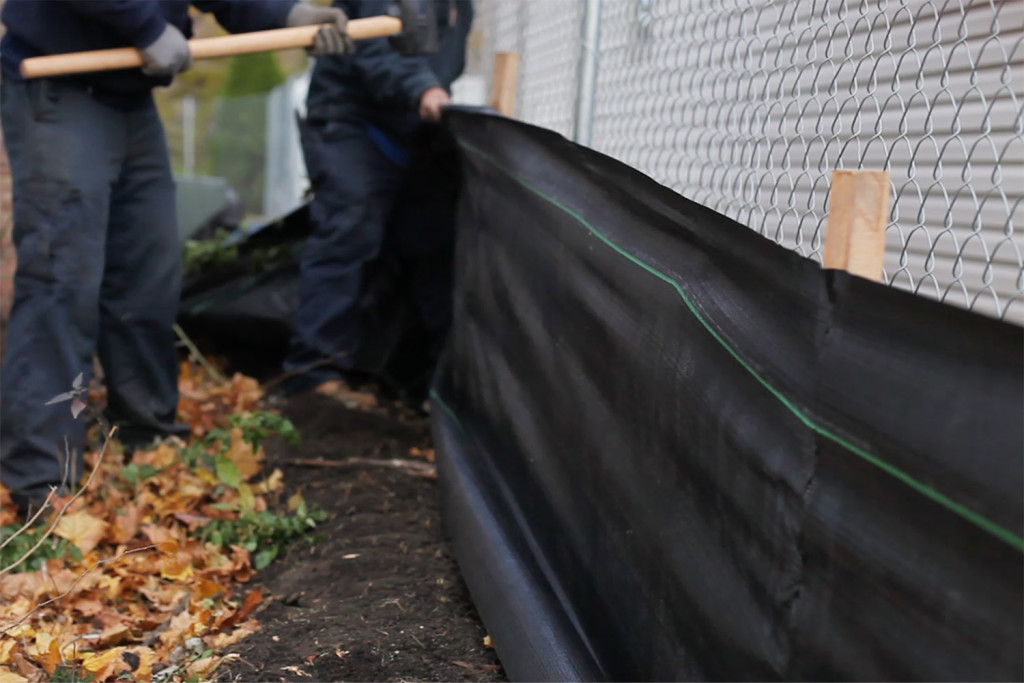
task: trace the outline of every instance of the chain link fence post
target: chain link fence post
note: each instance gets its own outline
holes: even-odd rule
[[[577,92],[574,140],[581,145],[590,146],[592,137],[593,117],[596,96],[597,76],[600,58],[600,36],[602,5],[602,0],[585,0],[582,27],[582,36],[580,46],[580,62],[579,71],[580,75]]]

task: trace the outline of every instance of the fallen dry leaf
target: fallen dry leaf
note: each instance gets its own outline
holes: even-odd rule
[[[48,674],[52,675],[62,660],[59,645],[52,635],[46,632],[37,632],[32,649],[33,651],[29,653],[32,657]]]
[[[13,649],[17,644],[16,640],[12,638],[5,638],[0,639],[0,665],[7,665],[11,660],[11,653]]]
[[[108,648],[123,644],[132,640],[132,635],[128,624],[121,622],[109,625],[101,632],[96,640],[97,647]]]
[[[84,553],[89,553],[98,545],[106,533],[108,525],[105,521],[96,517],[83,509],[77,512],[65,514],[59,521],[53,533],[57,536],[64,538],[76,546]]]
[[[251,618],[240,624],[230,632],[226,632],[211,634],[204,637],[204,641],[209,648],[217,650],[227,647],[236,643],[259,630],[260,626],[256,619]]]
[[[139,530],[141,518],[141,512],[138,506],[133,503],[128,503],[122,509],[121,513],[114,516],[109,533],[109,539],[112,543],[119,544],[126,543],[136,536]]]
[[[28,683],[28,679],[12,671],[4,666],[0,666],[0,683]]]
[[[301,489],[290,496],[287,501],[287,506],[288,510],[293,512],[299,508],[304,502],[304,498],[302,494]]]
[[[258,483],[253,486],[254,492],[258,494],[265,494],[280,491],[284,487],[283,473],[279,468],[275,468],[269,477]]]
[[[99,599],[86,597],[81,597],[71,603],[72,609],[85,617],[91,617],[95,616],[104,610],[105,606]]]
[[[5,601],[11,601],[20,596],[28,598],[33,598],[43,583],[43,579],[42,572],[37,571],[35,572],[28,572],[9,574],[0,577],[0,597]]]
[[[162,578],[179,583],[187,583],[192,579],[194,572],[191,559],[188,553],[178,552],[171,555],[166,555],[162,558],[161,563],[160,574]]]
[[[259,605],[262,600],[262,592],[257,588],[249,592],[243,602],[243,605],[235,612],[228,615],[217,623],[218,630],[228,630],[244,620]]]
[[[130,666],[121,655],[125,652],[125,647],[115,647],[100,653],[89,653],[84,656],[82,662],[82,668],[94,675],[94,680],[98,682],[107,680],[117,674],[131,670]]]
[[[296,666],[286,666],[281,668],[282,672],[283,671],[289,672],[302,677],[307,677],[311,678],[313,676],[307,672]]]
[[[132,455],[132,464],[147,465],[158,469],[170,466],[177,462],[179,458],[177,449],[172,445],[166,441],[161,443],[154,449],[147,451],[138,451]]]
[[[121,657],[129,662],[130,669],[135,679],[144,683],[148,683],[152,677],[152,666],[156,656],[152,648],[141,646],[127,648]],[[130,665],[135,658],[134,666]]]
[[[179,644],[192,635],[193,625],[193,619],[191,614],[186,610],[170,618],[167,628],[159,635],[159,641],[166,647],[170,649]]]
[[[436,459],[435,449],[422,449],[414,447],[409,450],[409,455],[426,460],[427,462],[434,463]]]
[[[223,585],[206,579],[200,579],[196,584],[194,588],[196,597],[201,598],[209,598],[225,591],[226,589]]]
[[[283,501],[276,494],[284,488],[284,474],[278,468],[256,483],[265,454],[244,442],[242,429],[231,424],[229,415],[256,409],[263,393],[256,380],[237,374],[224,384],[213,381],[201,367],[187,361],[182,365],[180,413],[197,436],[216,428],[231,436],[222,451],[238,474],[238,485],[224,486],[213,468],[186,464],[181,440],[171,439],[133,455],[131,465],[150,468],[141,479],[126,472],[124,456],[117,448],[85,453],[91,484],[76,497],[59,500],[57,510],[69,505],[53,534],[75,545],[82,553],[47,560],[44,569],[0,575],[0,625],[18,624],[0,636],[0,681],[48,681],[64,662],[97,683],[122,679],[150,683],[154,670],[164,671],[174,664],[184,665],[172,679],[207,678],[224,659],[216,654],[186,664],[180,647],[195,636],[215,652],[259,630],[259,622],[252,616],[264,598],[258,590],[249,592],[239,606],[234,600],[237,587],[253,577],[251,553],[240,546],[216,545],[198,532],[214,521],[239,519],[238,505],[259,512]],[[15,523],[8,490],[0,483],[0,523]]]
[[[219,657],[211,656],[205,658],[199,659],[189,664],[186,671],[186,678],[194,680],[196,677],[203,678],[207,677],[217,668],[221,661]]]
[[[46,676],[44,670],[29,660],[26,656],[19,652],[15,651],[12,656],[13,669],[22,676],[33,683],[45,680]]]
[[[259,473],[260,467],[261,454],[253,450],[252,446],[243,439],[242,431],[238,426],[231,429],[231,445],[226,454],[239,470],[243,481]]]
[[[173,514],[176,519],[188,525],[202,525],[210,522],[211,518],[203,515],[181,512],[177,512]]]

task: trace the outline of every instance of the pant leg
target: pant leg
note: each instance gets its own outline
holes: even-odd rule
[[[14,300],[7,332],[0,382],[0,480],[13,491],[32,495],[45,493],[47,486],[61,483],[66,462],[65,442],[73,455],[71,484],[80,476],[85,419],[73,420],[68,402],[47,406],[46,401],[69,389],[79,372],[89,379],[99,327],[99,296],[104,264],[104,248],[110,191],[122,159],[123,125],[120,113],[96,102],[81,88],[46,80],[23,83],[4,81],[0,86],[0,112],[13,180],[14,238],[17,254]]]
[[[283,368],[293,376],[285,383],[285,391],[292,392],[308,389],[322,382],[340,377],[343,372],[352,368],[359,339],[360,300],[363,289],[364,266],[379,255],[386,224],[404,171],[379,150],[360,124],[346,121],[308,124],[305,131],[304,152],[314,191],[310,209],[312,232],[301,259],[299,297],[291,346]]]
[[[397,211],[392,224],[393,240],[401,261],[409,296],[424,334],[424,344],[428,362],[432,365],[438,361],[451,322],[454,270],[455,215],[460,181],[457,162],[452,163],[447,148],[430,147],[419,151],[416,161],[405,180],[396,203]]]
[[[126,158],[112,191],[106,249],[106,266],[99,305],[100,331],[98,350],[108,389],[108,419],[119,427],[119,437],[130,445],[173,434],[186,435],[188,429],[175,422],[178,402],[177,355],[173,326],[176,318],[182,279],[181,247],[176,220],[175,189],[163,127],[153,102],[126,114]]]

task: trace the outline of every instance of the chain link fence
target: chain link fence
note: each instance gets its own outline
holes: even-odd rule
[[[300,72],[268,92],[235,97],[198,98],[194,97],[161,98],[158,102],[164,124],[172,165],[178,184],[178,208],[183,230],[195,229],[197,222],[210,217],[210,211],[226,210],[213,220],[224,221],[226,227],[277,218],[296,208],[302,201],[308,185],[295,116],[304,110],[305,91],[308,86],[308,72]]]
[[[828,208],[833,169],[886,169],[891,173],[892,197],[884,278],[894,286],[1020,324],[1024,322],[1024,122],[1021,79],[1024,74],[1024,4],[1018,0],[612,0],[588,3],[600,11],[596,89],[589,95],[578,88],[585,0],[476,0],[486,64],[494,52],[509,50],[522,54],[517,117],[568,135],[574,131],[578,97],[593,97],[591,146],[644,172],[682,194],[739,221],[776,242],[820,262]]]

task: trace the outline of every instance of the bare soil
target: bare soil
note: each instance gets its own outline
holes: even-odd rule
[[[350,411],[331,399],[309,394],[279,406],[302,434],[302,443],[295,445],[274,441],[267,443],[269,466],[282,468],[288,489],[301,489],[308,503],[330,513],[319,529],[325,537],[314,545],[300,540],[253,580],[265,595],[258,617],[263,628],[230,648],[241,657],[224,665],[217,675],[221,681],[501,681],[506,679],[494,652],[484,644],[485,631],[478,618],[442,530],[436,480],[382,467],[331,468],[295,465],[295,459],[340,460],[351,457],[382,459],[408,458],[411,447],[429,447],[429,422],[418,418],[409,420]]]

